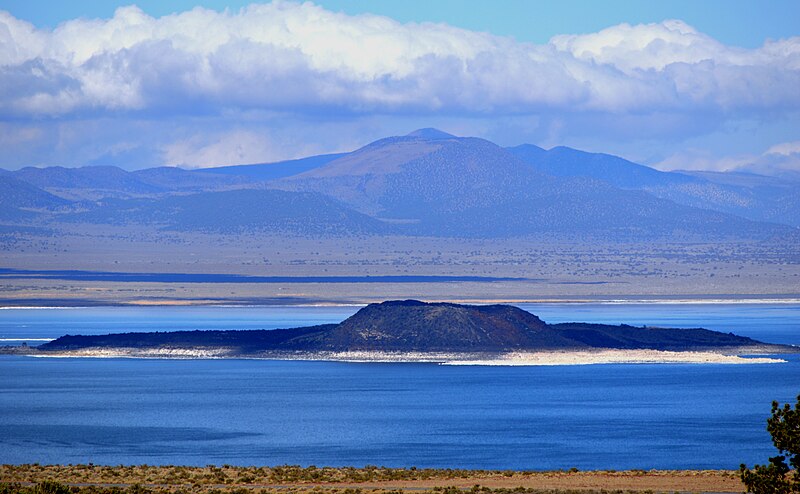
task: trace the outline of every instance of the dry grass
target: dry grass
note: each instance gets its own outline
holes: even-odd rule
[[[445,469],[393,469],[381,467],[345,468],[284,466],[270,467],[235,467],[226,465],[219,467],[148,466],[42,465],[0,465],[0,494],[204,494],[214,492],[236,494],[306,493],[323,494],[391,494],[410,491],[434,494],[495,494],[653,492],[740,492],[744,490],[737,473],[733,471],[602,471],[580,472],[574,469],[566,471],[532,472]]]

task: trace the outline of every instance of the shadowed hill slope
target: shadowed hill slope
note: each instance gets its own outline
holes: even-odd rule
[[[319,194],[291,192],[275,190],[241,189],[222,192],[209,192],[180,196],[170,196],[155,200],[134,199],[124,200],[109,199],[91,211],[65,216],[64,220],[83,223],[128,224],[143,224],[176,230],[226,232],[233,233],[251,230],[263,230],[304,234],[334,233],[339,234],[383,233],[390,232],[389,227],[380,221],[347,208],[330,198]]]
[[[37,216],[32,210],[37,211],[53,210],[66,205],[70,202],[26,182],[20,180],[8,174],[1,174],[0,179],[0,220],[15,221],[25,221]]]
[[[69,201],[51,194],[40,188],[6,174],[7,175],[0,175],[0,206],[19,208],[44,209],[55,208],[69,204]]]
[[[55,167],[39,168],[29,167],[21,169],[13,173],[16,178],[51,192],[68,195],[72,198],[92,197],[115,196],[125,197],[133,195],[144,195],[164,192],[162,188],[149,184],[132,173],[113,166],[91,166],[76,168]]]

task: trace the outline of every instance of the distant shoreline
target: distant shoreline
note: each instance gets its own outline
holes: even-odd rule
[[[226,301],[212,300],[173,299],[165,300],[137,300],[125,302],[97,301],[86,299],[67,300],[63,299],[54,299],[52,304],[46,304],[46,300],[38,299],[27,305],[24,300],[0,300],[0,310],[68,309],[164,307],[266,308],[283,307],[361,307],[375,301],[366,300],[335,302],[331,301],[307,301],[301,302],[266,300],[261,302],[250,300],[246,301],[230,300]],[[427,299],[432,302],[447,302],[482,305],[487,304],[499,304],[522,305],[530,304],[619,305],[662,305],[681,304],[704,305],[767,305],[771,304],[792,305],[800,305],[800,294],[787,297],[763,298],[738,298],[734,295],[710,295],[678,298],[666,297],[632,298],[584,298],[578,297],[530,299],[507,299],[503,298],[483,299]]]

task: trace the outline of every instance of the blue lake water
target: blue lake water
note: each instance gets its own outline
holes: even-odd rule
[[[764,425],[773,399],[793,402],[800,390],[800,356],[788,356],[789,363],[764,365],[604,365],[561,367],[452,367],[429,364],[367,364],[238,360],[55,359],[2,356],[0,360],[0,463],[79,463],[114,464],[365,465],[532,469],[737,468],[740,463],[764,462],[775,453]],[[18,341],[52,338],[64,334],[191,329],[247,329],[285,327],[340,321],[358,308],[252,308],[120,308],[0,310],[0,338]],[[745,305],[549,305],[523,306],[551,323],[572,320],[688,327],[701,326],[778,343],[800,344],[800,306],[773,304]]]

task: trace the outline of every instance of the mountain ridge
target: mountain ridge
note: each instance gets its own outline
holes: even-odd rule
[[[62,206],[34,212],[6,203],[0,218],[26,226],[52,226],[83,221],[95,225],[148,224],[174,230],[220,231],[237,232],[237,228],[218,228],[213,222],[263,230],[278,226],[278,230],[303,235],[317,230],[347,234],[348,225],[358,225],[351,233],[388,233],[411,236],[490,238],[548,235],[598,235],[615,239],[685,236],[713,239],[721,236],[764,239],[792,234],[800,224],[800,197],[791,186],[746,176],[721,178],[659,171],[614,156],[559,147],[547,150],[528,144],[505,149],[485,139],[457,136],[429,128],[377,140],[349,153],[322,155],[264,165],[242,165],[194,170],[164,167],[129,172],[113,167],[55,168],[29,168],[2,174],[2,178],[30,184],[13,196],[16,205],[35,202],[51,194],[53,201],[67,201]],[[188,213],[193,202],[199,211],[206,204],[217,204],[219,212],[209,213],[205,222]],[[307,226],[331,222],[330,228]],[[298,209],[293,219],[288,204]],[[259,194],[265,197],[262,203],[252,199]],[[219,217],[227,210],[231,216],[226,219]]]

